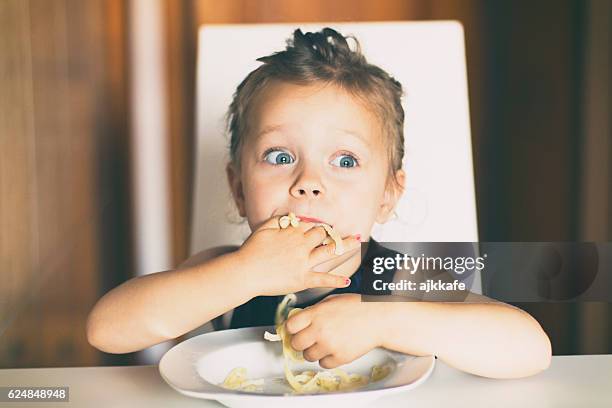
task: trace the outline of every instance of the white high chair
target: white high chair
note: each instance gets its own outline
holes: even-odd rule
[[[463,28],[459,23],[451,21],[432,22],[344,23],[241,25],[219,25],[203,26],[199,32],[197,68],[197,110],[196,114],[197,148],[191,247],[190,252],[194,254],[204,249],[222,245],[240,245],[250,234],[249,224],[238,225],[230,223],[228,217],[232,213],[232,200],[225,174],[225,165],[228,160],[228,140],[224,130],[224,117],[236,87],[248,73],[260,65],[256,58],[284,49],[286,41],[297,27],[305,31],[317,31],[326,26],[334,28],[344,35],[353,34],[357,38],[368,61],[381,67],[401,82],[404,89],[405,131],[405,146],[404,169],[407,175],[406,190],[396,209],[398,217],[383,225],[375,225],[372,236],[379,241],[424,242],[477,242],[478,238]],[[481,293],[481,280],[477,274],[471,288],[472,292]],[[199,332],[208,331],[203,326]]]

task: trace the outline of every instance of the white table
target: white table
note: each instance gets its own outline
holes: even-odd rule
[[[466,374],[450,367],[438,360],[434,371],[429,379],[418,388],[378,400],[376,407],[439,407],[443,406],[464,407],[612,407],[612,355],[592,355],[588,356],[554,356],[550,369],[538,375],[518,380],[493,380]],[[41,408],[50,406],[97,407],[222,407],[220,403],[182,396],[167,385],[160,376],[156,365],[144,366],[56,368],[0,369],[0,386],[70,386],[70,403],[18,403],[11,406]],[[9,403],[0,403],[0,407],[9,406]]]

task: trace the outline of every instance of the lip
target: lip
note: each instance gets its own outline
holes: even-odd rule
[[[328,224],[325,221],[312,217],[305,216],[301,215],[297,215],[297,217],[301,220],[306,222],[319,223],[324,223]]]

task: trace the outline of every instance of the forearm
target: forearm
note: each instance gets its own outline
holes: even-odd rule
[[[237,264],[234,254],[226,254],[211,260],[203,264],[176,270],[156,273],[139,277],[126,282],[108,293],[98,301],[88,318],[87,333],[89,342],[100,350],[111,353],[124,353],[136,351],[179,336],[196,328],[231,309],[244,303],[253,297]]]
[[[458,369],[477,375],[494,378],[518,378],[535,374],[547,368],[550,364],[551,348],[549,339],[536,320],[522,310],[500,303],[393,302],[384,304],[383,323],[387,331],[382,345],[386,348],[414,355],[436,355],[444,362]]]

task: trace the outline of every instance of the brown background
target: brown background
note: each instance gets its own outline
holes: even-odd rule
[[[102,294],[132,276],[133,264],[130,176],[128,34],[131,20],[127,3],[117,0],[1,0],[0,13],[0,367],[70,366],[135,363],[133,355],[112,356],[98,352],[86,343],[84,325],[88,311]],[[606,112],[610,112],[609,97],[594,98],[601,87],[610,90],[610,70],[595,70],[600,62],[597,56],[609,51],[611,8],[606,0],[492,1],[481,0],[337,1],[230,1],[162,0],[167,38],[169,149],[172,195],[172,254],[176,265],[186,257],[188,248],[193,142],[196,30],[203,23],[309,22],[456,19],[465,27],[480,236],[482,241],[531,241],[610,240],[612,225],[610,214],[610,125]],[[555,354],[612,353],[610,305],[522,304],[540,320],[550,336]],[[594,135],[593,129],[602,129],[608,140]],[[609,37],[593,37],[597,26]]]

